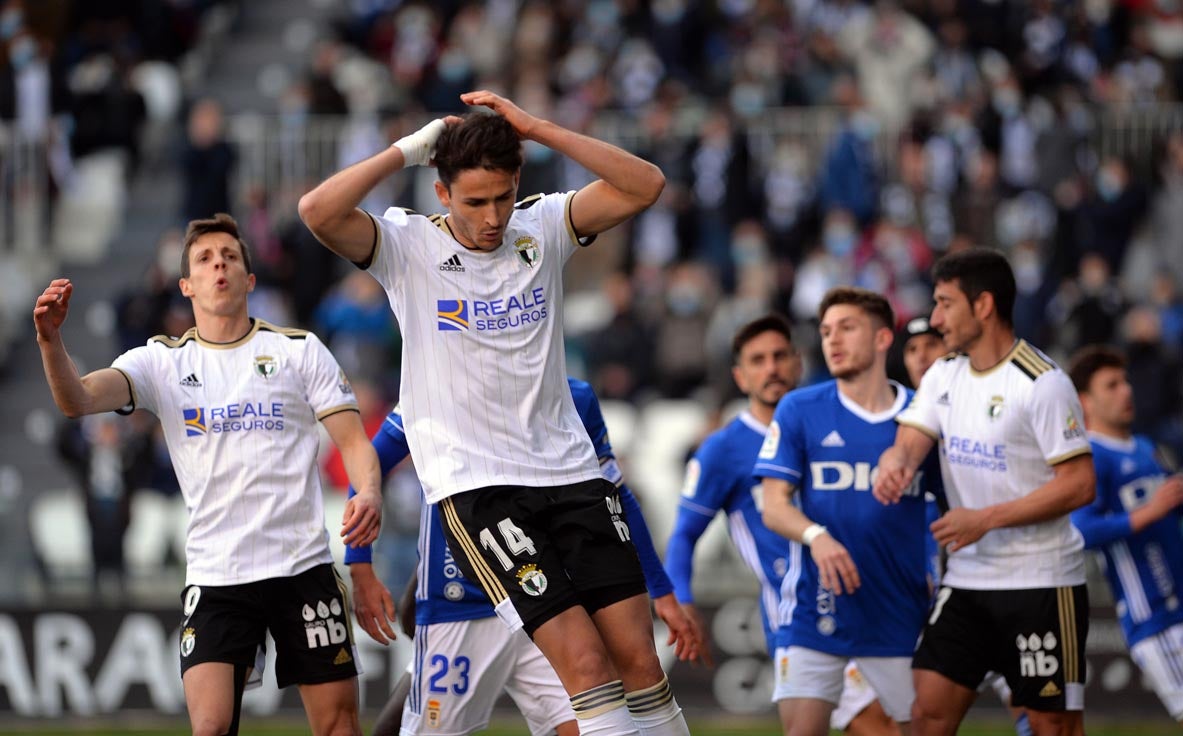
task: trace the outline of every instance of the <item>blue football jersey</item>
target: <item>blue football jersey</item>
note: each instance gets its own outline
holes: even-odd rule
[[[916,481],[897,505],[883,505],[870,494],[879,455],[895,442],[895,417],[907,404],[912,393],[896,383],[897,399],[890,409],[873,416],[840,394],[835,380],[789,392],[779,403],[754,471],[756,476],[782,479],[796,486],[798,503],[806,517],[827,527],[833,538],[845,546],[858,569],[861,585],[853,594],[836,595],[820,586],[817,568],[810,555],[804,553],[799,575],[785,575],[782,597],[794,596],[795,606],[777,636],[779,646],[796,645],[838,656],[911,656],[928,607],[925,491],[929,489],[928,472],[918,472]]]
[[[1090,433],[1096,476],[1096,496],[1093,503],[1071,513],[1072,522],[1081,532],[1087,548],[1098,550],[1116,603],[1116,611],[1128,644],[1132,645],[1183,621],[1179,587],[1183,580],[1183,534],[1179,509],[1135,534],[1130,529],[1129,513],[1147,502],[1166,477],[1165,471],[1156,459],[1153,444],[1145,437],[1135,437],[1126,441]]]
[[[495,615],[492,604],[482,589],[463,575],[448,546],[436,505],[423,503],[420,513],[416,600],[416,624],[421,625],[486,618]],[[639,555],[650,595],[655,598],[673,591],[673,586],[662,568],[636,499],[624,483],[613,453],[599,403],[588,383],[568,377],[568,383],[580,417],[595,447],[605,477],[615,483],[619,489],[627,523]],[[385,420],[373,443],[379,457],[383,477],[410,454],[400,411],[397,407]],[[354,549],[346,547],[345,563],[371,562],[372,550],[368,545]],[[349,488],[350,497],[355,494],[354,488]]]
[[[762,501],[760,480],[751,474],[751,468],[764,441],[768,429],[746,410],[719,430],[707,437],[688,464],[675,525],[666,549],[666,569],[673,581],[678,600],[684,603],[694,602],[691,587],[694,548],[697,541],[715,515],[721,511],[726,514],[731,539],[742,559],[756,576],[760,584],[760,609],[770,656],[774,653],[781,583],[788,569],[800,566],[801,548],[768,529],[762,521]]]

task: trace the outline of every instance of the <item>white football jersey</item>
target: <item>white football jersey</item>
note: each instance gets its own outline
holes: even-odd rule
[[[1053,478],[1053,465],[1091,452],[1082,419],[1083,413],[1075,390],[1068,376],[1047,357],[1024,341],[1020,341],[997,366],[981,373],[972,369],[966,355],[949,356],[936,362],[925,375],[911,405],[896,418],[899,423],[915,427],[938,440],[944,486],[951,507],[978,509],[1024,497]],[[1083,539],[1067,515],[1032,525],[992,530],[975,543],[951,553],[942,583],[953,587],[978,590],[1025,589],[1084,584]]]
[[[358,410],[352,388],[332,355],[314,334],[256,320],[246,336],[231,343],[209,343],[192,329],[179,339],[159,337],[118,357],[111,366],[128,377],[134,408],[143,408],[158,416],[189,514],[186,542],[186,585],[229,585],[297,574],[316,565],[332,562],[325,526],[317,455],[319,443],[316,421],[343,410]]]
[[[393,208],[375,221],[378,237],[368,270],[386,290],[403,337],[400,397],[408,442],[429,504],[460,492],[497,485],[536,487],[566,485],[602,476],[594,449],[578,415],[567,383],[562,329],[563,265],[580,245],[569,220],[570,193],[535,196],[516,204],[500,247],[491,252],[468,251],[453,237],[446,215],[424,216]]]

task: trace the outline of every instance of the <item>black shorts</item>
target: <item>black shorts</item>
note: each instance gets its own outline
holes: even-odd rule
[[[1039,711],[1082,711],[1085,676],[1084,648],[1089,626],[1086,585],[1071,587],[1010,590],[971,590],[941,587],[913,658],[913,668],[933,670],[971,690],[976,690],[989,670],[1003,674],[1012,692],[1012,705]]]
[[[182,675],[192,665],[207,662],[220,662],[249,667],[255,667],[257,654],[265,651],[265,635],[269,629],[276,647],[275,669],[278,686],[282,688],[294,684],[316,684],[357,676],[356,657],[347,589],[331,564],[321,564],[296,575],[228,586],[187,586],[182,595],[184,620],[181,627],[180,658]]]
[[[512,626],[519,622],[530,637],[539,626],[568,608],[581,604],[590,613],[645,591],[645,581],[621,506],[618,489],[607,480],[597,479],[566,486],[536,488],[515,486],[497,486],[467,491],[442,500],[439,505],[447,541],[464,575],[480,584],[493,602],[500,617]]]

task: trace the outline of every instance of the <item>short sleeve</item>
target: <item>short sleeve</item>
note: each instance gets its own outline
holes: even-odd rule
[[[357,410],[358,406],[351,384],[333,356],[316,335],[308,333],[305,339],[305,348],[302,366],[307,393],[307,398],[318,420],[322,420],[331,415],[346,410]]]
[[[375,244],[371,260],[366,270],[388,291],[393,290],[396,282],[407,270],[407,255],[410,244],[415,238],[416,220],[423,219],[412,215],[405,209],[391,207],[381,218],[367,212],[375,226]]]
[[[703,445],[686,465],[679,506],[690,511],[712,518],[723,507],[728,489],[725,474],[720,472],[720,463],[712,461],[711,445]]]
[[[514,206],[525,216],[536,218],[546,242],[543,247],[558,248],[563,263],[582,246],[588,245],[595,238],[585,238],[581,241],[574,229],[571,218],[570,207],[576,192],[572,190],[567,192],[536,195],[525,199]]]
[[[797,405],[790,394],[779,402],[764,442],[760,449],[753,474],[761,478],[767,477],[785,480],[795,485],[800,485],[805,459],[805,445],[804,428],[801,422]]]
[[[937,401],[943,374],[939,364],[932,366],[924,375],[908,406],[896,416],[896,423],[912,427],[935,439],[940,439],[940,422],[937,410]]]
[[[131,403],[122,414],[138,408],[147,410],[160,417],[160,400],[152,378],[164,372],[156,368],[151,346],[143,346],[129,350],[116,358],[110,366],[123,374],[130,385]]]
[[[1041,374],[1034,383],[1028,406],[1028,420],[1041,454],[1049,465],[1055,465],[1080,455],[1092,453],[1083,421],[1083,412],[1075,389],[1067,375],[1059,369]]]

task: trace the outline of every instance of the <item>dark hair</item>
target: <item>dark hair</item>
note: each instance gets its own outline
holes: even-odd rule
[[[1068,374],[1077,392],[1082,393],[1087,391],[1094,375],[1101,370],[1107,368],[1125,369],[1126,361],[1121,352],[1114,348],[1106,345],[1088,345],[1078,350],[1070,360]]]
[[[894,311],[886,298],[880,294],[865,288],[849,286],[840,286],[828,290],[819,305],[817,314],[819,321],[824,318],[825,313],[830,307],[838,305],[852,305],[857,307],[879,322],[881,327],[893,329],[895,324]]]
[[[1016,285],[1013,270],[1004,255],[994,249],[975,247],[967,250],[945,255],[932,266],[933,283],[956,281],[959,289],[966,295],[971,305],[983,293],[989,292],[993,295],[996,312],[1001,322],[1009,327],[1013,326],[1013,311],[1016,294]]]
[[[474,112],[464,116],[461,123],[447,126],[437,141],[434,160],[440,180],[448,189],[455,177],[464,170],[479,169],[516,173],[522,166],[521,139],[510,123],[502,115]]]
[[[738,362],[741,351],[748,343],[759,335],[768,332],[775,332],[784,336],[786,340],[792,343],[791,326],[787,319],[780,314],[770,313],[746,324],[739,329],[732,340],[732,356],[733,362]]]
[[[224,213],[216,213],[213,218],[193,220],[189,222],[185,235],[183,248],[181,256],[181,278],[190,278],[190,266],[189,261],[191,247],[198,238],[211,233],[225,233],[231,235],[240,246],[244,266],[247,274],[253,273],[249,248],[239,235],[238,225],[234,218]]]

